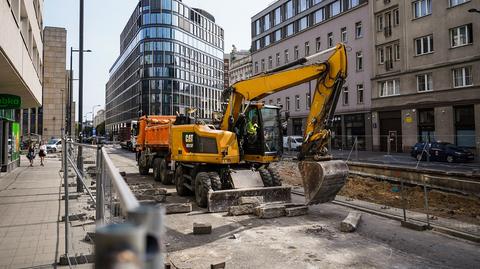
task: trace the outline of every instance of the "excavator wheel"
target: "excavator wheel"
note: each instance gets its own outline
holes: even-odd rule
[[[210,176],[208,172],[199,172],[196,177],[195,180],[195,194],[196,202],[199,207],[206,208],[208,205],[208,193],[211,188],[212,190],[211,180]]]
[[[172,179],[168,172],[167,163],[165,159],[163,158],[159,159],[161,160],[159,166],[159,171],[161,183],[165,185],[171,185],[172,183]]]
[[[260,174],[265,187],[270,187],[274,186],[274,181],[272,176],[268,169],[264,167],[262,167],[258,169],[258,171]]]
[[[140,175],[148,175],[149,171],[149,167],[148,166],[146,157],[144,152],[141,152],[140,155],[138,162],[139,172]]]
[[[154,180],[158,182],[159,181],[161,180],[161,176],[160,167],[161,159],[159,158],[155,158],[153,162],[153,176]]]
[[[176,169],[175,174],[175,181],[177,194],[180,196],[187,196],[190,194],[190,190],[184,185],[185,179],[185,178],[183,175],[183,170],[182,166],[178,166]]]
[[[282,186],[282,182],[281,177],[278,171],[275,169],[271,167],[268,167],[267,169],[271,176],[272,180],[272,186]]]
[[[221,179],[218,173],[216,172],[209,172],[209,176],[211,181],[211,186],[214,191],[221,190],[222,190],[222,184]]]

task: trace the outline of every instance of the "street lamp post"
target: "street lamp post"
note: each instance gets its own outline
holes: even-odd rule
[[[67,108],[67,114],[69,115],[67,119],[67,128],[66,128],[68,135],[73,136],[73,132],[71,127],[72,125],[71,119],[72,119],[71,115],[72,111],[75,108],[72,108],[73,104],[73,81],[75,80],[73,77],[73,66],[72,68],[73,60],[73,53],[76,52],[80,52],[80,50],[78,49],[73,49],[73,47],[71,47],[70,54],[70,59],[69,80],[69,93],[68,91],[69,100]],[[84,52],[92,52],[92,50],[84,50]]]

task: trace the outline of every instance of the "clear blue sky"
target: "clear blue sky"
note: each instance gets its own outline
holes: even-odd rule
[[[108,71],[119,54],[119,37],[122,30],[138,1],[139,0],[85,0],[85,14],[84,49],[91,49],[93,53],[85,53],[84,60],[84,115],[92,110],[92,106],[99,104],[104,108],[105,90],[105,85],[108,80]],[[239,49],[248,49],[250,45],[250,18],[273,2],[272,0],[244,0],[240,1],[226,0],[183,0],[185,4],[192,7],[199,7],[209,12],[216,18],[216,22],[225,29],[225,52],[230,52],[233,43]],[[44,25],[67,28],[67,70],[69,67],[69,51],[71,46],[78,49],[78,31],[79,27],[78,0],[45,0],[44,13]],[[78,54],[74,54],[74,75],[78,78]],[[78,92],[77,93],[78,82],[74,82],[74,100],[77,100]]]

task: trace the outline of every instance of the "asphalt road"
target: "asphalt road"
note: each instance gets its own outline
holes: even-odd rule
[[[362,220],[357,232],[348,234],[342,233],[338,229],[340,221],[349,214],[350,209],[329,203],[309,207],[308,215],[290,218],[286,217],[266,220],[250,216],[231,217],[220,213],[208,213],[204,210],[195,206],[193,213],[166,215],[166,246],[168,258],[174,265],[186,268],[209,268],[211,263],[226,262],[226,268],[381,268],[477,268],[480,263],[480,250],[479,245],[429,231],[423,232],[412,231],[401,227],[399,222],[362,212]],[[177,197],[174,186],[164,186],[153,181],[152,176],[138,176],[134,154],[118,148],[113,148],[109,150],[112,159],[119,169],[127,173],[127,182],[142,181],[153,183],[158,187],[166,188],[172,195],[167,197],[167,202],[178,201],[194,201],[193,197]],[[212,224],[213,230],[210,235],[192,235],[192,222],[203,222]],[[303,202],[302,197],[293,195],[294,202]]]

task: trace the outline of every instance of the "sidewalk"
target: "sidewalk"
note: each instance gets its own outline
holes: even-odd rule
[[[39,158],[35,159],[34,167],[28,167],[28,160],[22,155],[21,166],[9,174],[0,176],[0,268],[18,268],[33,267],[50,268],[55,266],[64,251],[65,242],[64,237],[64,223],[59,221],[64,213],[64,202],[61,198],[63,192],[62,183],[61,163],[58,158],[46,158],[45,166],[41,168]],[[76,232],[75,237],[80,236],[80,232]],[[76,191],[72,187],[71,192]]]

